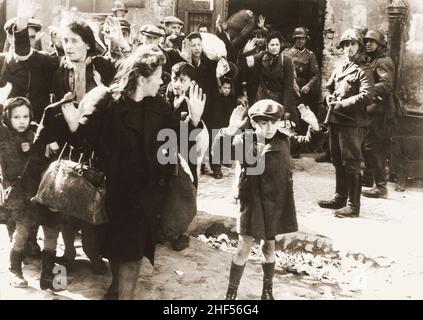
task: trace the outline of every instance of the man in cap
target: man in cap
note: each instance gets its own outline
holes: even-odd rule
[[[170,49],[165,49],[161,47],[161,39],[166,36],[164,30],[155,25],[147,24],[140,27],[140,41],[142,44],[157,45],[166,57],[166,61],[163,66],[162,79],[163,83],[159,92],[160,94],[164,96],[166,92],[167,86],[170,81],[171,69],[173,65],[179,62],[182,62],[183,60],[180,56],[176,50],[169,48]]]
[[[115,1],[111,10],[113,14],[114,17],[121,18],[125,18],[125,17],[128,12],[128,11],[127,7],[125,3],[120,1]]]
[[[165,36],[165,34],[162,29],[161,29],[154,25],[150,24],[146,24],[146,25],[141,26],[139,31],[140,33],[140,42],[143,44],[159,45],[160,41],[160,38]]]
[[[167,16],[162,19],[161,23],[165,26],[166,32],[166,37],[165,44],[167,48],[171,48],[181,50],[182,46],[182,42],[185,37],[182,32],[182,27],[184,26],[184,22],[177,18],[178,17],[171,16]]]
[[[395,67],[392,60],[385,52],[386,44],[384,34],[376,30],[368,30],[364,36],[364,40],[366,47],[366,65],[372,69],[375,83],[374,87],[375,93],[372,104],[367,107],[369,119],[369,126],[365,137],[364,146],[364,158],[366,166],[362,180],[363,186],[372,187],[372,189],[362,191],[362,195],[371,198],[387,198],[387,193],[385,171],[385,164],[389,149],[393,121],[395,116],[395,106],[393,94],[394,89]],[[375,181],[375,187],[372,186]]]

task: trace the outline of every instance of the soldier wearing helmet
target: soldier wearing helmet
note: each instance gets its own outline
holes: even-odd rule
[[[125,3],[120,1],[115,1],[111,10],[113,14],[114,17],[121,18],[125,18],[125,17],[128,12],[128,11],[127,7]]]
[[[373,94],[373,78],[371,72],[368,72],[361,57],[365,50],[362,37],[357,30],[349,29],[342,34],[339,45],[344,50],[345,60],[338,65],[323,88],[322,96],[328,108],[327,122],[329,133],[330,151],[336,175],[336,185],[335,196],[330,200],[323,200],[318,203],[321,208],[335,209],[335,216],[340,218],[347,217],[358,217],[360,212],[361,180],[360,167],[363,157],[361,149],[363,142],[367,124],[367,106],[372,102]]]
[[[376,30],[368,30],[364,37],[364,41],[366,46],[366,63],[373,73],[375,84],[375,95],[372,104],[368,106],[369,126],[365,137],[364,150],[364,156],[366,168],[363,174],[363,185],[374,188],[362,192],[362,195],[371,198],[387,198],[387,193],[385,171],[385,161],[389,150],[388,148],[392,130],[392,124],[395,114],[395,106],[393,93],[394,89],[395,68],[392,59],[385,52],[386,43],[384,34]]]
[[[293,60],[296,75],[297,93],[297,105],[303,103],[311,107],[312,111],[316,112],[315,107],[316,109],[315,103],[319,88],[320,76],[320,72],[318,67],[316,55],[310,50],[306,48],[307,42],[310,38],[308,29],[304,27],[299,27],[294,29],[292,36],[292,39],[294,43],[293,47],[285,50],[285,54]],[[301,133],[305,133],[307,129],[306,125],[300,126]]]

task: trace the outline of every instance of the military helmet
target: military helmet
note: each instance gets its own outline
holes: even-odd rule
[[[379,45],[385,47],[386,45],[385,37],[384,34],[379,31],[375,30],[368,30],[364,37],[364,40],[368,39],[372,39],[376,41]]]
[[[348,29],[342,33],[342,34],[338,47],[343,47],[345,41],[355,41],[359,43],[363,48],[364,46],[363,38],[359,31],[353,28],[350,29]]]
[[[295,28],[292,37],[293,39],[298,38],[305,38],[310,39],[309,34],[309,32],[307,28],[303,27],[297,27],[299,28]]]

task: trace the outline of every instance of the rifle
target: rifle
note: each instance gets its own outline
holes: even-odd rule
[[[327,114],[323,123],[326,127],[328,125],[331,114],[332,115],[334,108],[334,107],[331,103],[333,100],[333,98],[330,98],[328,102],[329,102],[329,108],[327,112]],[[339,101],[340,100],[338,96],[337,101]]]

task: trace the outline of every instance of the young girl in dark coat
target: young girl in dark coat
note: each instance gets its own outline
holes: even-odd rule
[[[21,177],[26,167],[35,132],[35,127],[31,125],[32,113],[32,108],[30,102],[26,99],[22,97],[16,97],[6,101],[3,112],[3,120],[0,126],[0,166],[2,170],[3,178],[2,184],[8,195],[4,206],[9,214],[9,218],[16,223],[16,228],[13,235],[12,248],[10,254],[10,284],[14,287],[24,288],[28,286],[28,282],[24,279],[22,271],[23,251],[29,235],[30,228],[36,224],[37,219],[34,215],[36,211],[30,201],[31,195],[26,193],[21,184]]]
[[[232,143],[236,149],[235,153],[241,164],[241,172],[239,176],[238,193],[237,197],[240,201],[240,214],[237,225],[237,231],[239,235],[239,245],[234,255],[230,270],[229,283],[226,299],[231,300],[236,298],[238,286],[244,270],[252,244],[253,238],[260,239],[264,258],[263,269],[264,270],[262,300],[273,300],[272,285],[275,263],[275,235],[294,232],[298,231],[293,191],[292,174],[290,170],[290,143],[301,143],[310,142],[314,134],[320,130],[317,120],[309,108],[302,105],[299,108],[302,114],[302,119],[310,125],[306,136],[298,136],[283,127],[284,122],[281,120],[285,111],[282,105],[270,99],[257,101],[247,112],[254,131],[248,130],[241,134],[235,136]],[[222,128],[215,140],[233,137],[248,121],[246,114],[246,108],[239,106],[233,111],[228,128]],[[215,153],[217,143],[212,147]]]

